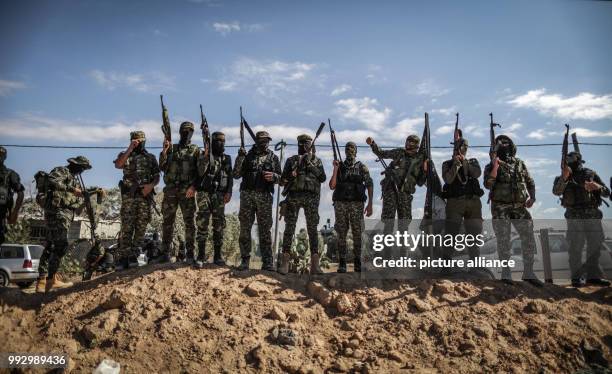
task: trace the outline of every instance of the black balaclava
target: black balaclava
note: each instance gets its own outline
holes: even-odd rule
[[[212,152],[214,156],[222,156],[225,150],[225,140],[219,139],[215,139],[211,141],[211,146]]]
[[[300,140],[298,143],[298,154],[301,155],[302,155],[308,152],[309,148],[310,150],[311,141],[307,140]]]
[[[514,145],[511,139],[505,135],[501,135],[496,139],[497,147],[497,155],[502,161],[506,161],[510,158],[514,156]]]
[[[185,146],[190,144],[192,135],[193,135],[193,130],[185,129],[184,129],[180,131],[180,138],[179,143],[181,146]]]
[[[268,148],[270,140],[267,138],[260,138],[256,140],[256,147],[258,152],[261,153],[266,152]]]
[[[4,147],[0,147],[0,166],[3,166],[5,161],[7,157],[7,151]]]
[[[571,168],[572,172],[576,172],[582,169],[582,166],[584,162],[582,159],[581,154],[577,152],[569,152],[566,157],[566,161],[567,165]]]

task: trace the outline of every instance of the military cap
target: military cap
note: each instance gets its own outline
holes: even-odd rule
[[[0,155],[6,155],[7,153],[7,151],[5,147],[0,146]]]
[[[67,162],[71,164],[77,165],[82,167],[86,170],[91,169],[91,165],[88,159],[84,156],[78,156],[71,158],[67,159]]]
[[[225,141],[225,134],[222,132],[213,132],[212,135],[212,140],[216,140]]]
[[[186,122],[181,123],[179,131],[183,131],[184,129],[188,129],[192,131],[194,131],[195,127],[194,124],[188,121],[184,121]]]
[[[356,143],[355,143],[351,141],[350,141],[346,143],[345,146],[346,147],[353,147],[357,148],[357,147]]]
[[[414,141],[418,143],[420,142],[420,140],[419,136],[415,135],[409,135],[406,140],[409,141]]]
[[[312,137],[307,134],[302,134],[298,136],[297,139],[298,142],[303,142],[312,141]]]
[[[130,133],[130,138],[131,140],[140,139],[146,139],[145,133],[142,131],[134,131]]]
[[[267,131],[258,131],[256,134],[256,138],[257,140],[266,138],[264,139],[272,140],[272,139]]]

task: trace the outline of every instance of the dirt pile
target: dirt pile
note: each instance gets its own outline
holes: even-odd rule
[[[354,274],[327,274],[315,277],[291,275],[286,277],[261,271],[236,272],[228,268],[209,267],[197,270],[175,264],[159,265],[112,274],[45,295],[28,294],[14,288],[1,291],[0,340],[5,346],[1,351],[26,352],[67,352],[72,359],[71,372],[89,372],[106,357],[121,363],[122,372],[288,372],[293,373],[354,372],[397,372],[408,369],[420,372],[534,372],[541,369],[550,373],[571,372],[594,364],[605,365],[612,357],[612,289],[588,289],[584,292],[556,286],[539,289],[523,284],[509,286],[493,281],[470,282],[442,280],[396,281],[362,281]]]

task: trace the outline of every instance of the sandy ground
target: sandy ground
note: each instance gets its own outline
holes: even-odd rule
[[[332,273],[316,276],[281,275],[262,271],[235,272],[231,267],[208,266],[200,271],[178,264],[164,264],[110,274],[43,295],[8,287],[0,291],[0,352],[66,352],[71,358],[69,371],[90,373],[105,357],[120,362],[123,373],[160,372],[279,372],[302,373],[345,372],[461,372],[572,373],[580,369],[607,366],[612,354],[612,288],[588,288],[581,290],[551,285],[539,289],[520,282],[512,286],[493,281],[420,280],[416,281],[363,281],[354,273],[338,275]]]

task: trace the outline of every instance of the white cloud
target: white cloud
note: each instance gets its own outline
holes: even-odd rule
[[[391,114],[391,109],[387,108],[378,109],[379,105],[377,99],[366,97],[361,98],[353,98],[338,100],[335,104],[338,111],[343,118],[360,122],[370,129],[375,130],[383,130]]]
[[[264,98],[282,100],[286,94],[294,94],[301,90],[305,84],[311,83],[312,73],[317,65],[297,61],[295,62],[288,62],[276,60],[257,60],[249,58],[240,58],[231,65],[224,75],[218,82],[218,89],[222,91],[236,91],[238,88],[256,93]]]
[[[124,73],[111,71],[107,72],[99,70],[92,70],[89,74],[98,85],[111,91],[120,88],[126,88],[141,92],[150,92],[168,90],[174,90],[175,86],[174,77],[168,76],[159,72],[153,72],[144,74],[132,73]]]
[[[501,129],[497,130],[496,135],[500,135],[503,134],[508,136],[511,138],[520,138],[520,137],[517,131],[524,127],[521,123],[513,123],[507,126],[504,125]]]
[[[0,96],[7,96],[13,93],[14,91],[26,88],[26,84],[23,82],[18,81],[0,80]]]
[[[351,90],[352,89],[351,85],[346,84],[342,84],[342,85],[335,87],[332,91],[330,95],[333,96],[338,96]]]
[[[602,131],[583,128],[577,127],[579,128],[572,128],[571,133],[576,133],[578,137],[587,138],[608,137],[612,137],[612,131]],[[546,139],[552,137],[560,137],[564,135],[564,131],[552,131],[545,129],[536,129],[528,134],[527,137],[532,139],[541,140]]]
[[[434,132],[435,135],[443,135],[452,134],[454,130],[454,125],[445,125],[443,126],[437,127],[437,128]]]
[[[425,96],[429,96],[434,98],[446,95],[446,94],[450,93],[451,89],[444,88],[439,85],[433,80],[429,79],[431,80],[426,80],[419,83],[415,87],[413,93],[419,95]]]
[[[564,97],[559,94],[547,94],[545,89],[529,90],[526,94],[518,95],[507,102],[517,108],[530,108],[535,110],[542,114],[565,119],[595,120],[608,119],[612,118],[612,94],[600,96],[587,92],[584,92],[572,97]]]
[[[535,130],[530,132],[527,136],[527,138],[535,139],[540,140],[546,139],[548,137],[556,133],[545,130],[543,129],[537,129]]]
[[[447,116],[454,115],[456,112],[456,107],[452,106],[454,107],[444,108],[434,109],[433,108],[432,113],[438,113]]]
[[[573,132],[571,133],[576,132],[578,137],[594,138],[597,137],[611,137],[612,135],[612,131],[601,131],[593,130],[585,128],[574,128],[570,131]]]
[[[232,22],[215,22],[212,26],[214,30],[224,36],[234,32],[246,31],[247,32],[255,32],[263,30],[263,25],[258,23],[250,24],[242,24],[236,20]]]
[[[407,135],[416,133],[422,131],[422,127],[424,123],[424,118],[406,118],[399,121],[396,126],[384,132],[394,138],[398,136],[399,134],[407,136]]]

